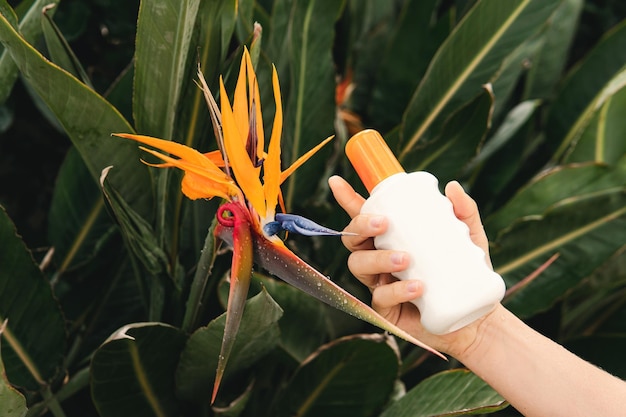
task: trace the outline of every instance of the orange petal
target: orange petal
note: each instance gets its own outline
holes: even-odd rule
[[[247,71],[248,77],[249,97],[251,97],[249,105],[250,107],[249,111],[254,111],[256,118],[256,131],[258,140],[257,143],[257,156],[260,160],[263,158],[264,142],[264,134],[259,87],[254,69],[247,48],[244,48],[244,55],[246,58]],[[254,105],[254,109],[250,108]]]
[[[221,151],[217,150],[209,152],[205,153],[202,154],[218,167],[222,168],[223,167],[225,166],[224,160],[222,156]]]
[[[245,145],[247,140],[249,128],[249,108],[246,83],[247,79],[246,69],[247,67],[246,61],[250,59],[246,49],[245,48],[241,61],[239,74],[234,95],[232,108],[235,122],[238,127],[240,140]],[[222,113],[223,111],[223,100],[222,102]]]
[[[209,198],[215,196],[233,196],[239,195],[239,190],[232,180],[224,173],[220,170],[215,171],[207,169],[180,159],[177,160],[153,150],[141,147],[141,149],[161,159],[171,166],[176,167],[188,173],[196,175],[195,183],[199,183],[199,178],[203,178],[206,189],[201,193],[197,192],[194,198],[201,198],[196,196],[203,193],[203,198]]]
[[[273,218],[280,191],[281,178],[281,139],[283,119],[282,106],[278,76],[275,67],[273,67],[272,79],[276,109],[272,130],[267,156],[263,164],[264,170],[264,190],[267,207],[267,217]]]
[[[222,78],[220,78],[220,94],[224,139],[226,152],[237,183],[243,192],[246,198],[263,219],[266,214],[266,208],[263,190],[258,174],[258,170],[253,165],[248,155],[243,142],[239,140],[241,136],[226,93]]]
[[[168,140],[160,139],[142,135],[118,133],[113,135],[120,137],[130,139],[151,146],[160,150],[176,156],[191,163],[214,170],[222,171],[218,167],[202,154],[196,150],[185,145]]]
[[[296,160],[291,166],[281,173],[280,182],[284,182],[294,171],[304,163],[312,156],[322,147],[335,137],[334,136],[330,136],[312,149],[307,152]]]
[[[214,197],[220,197],[224,199],[230,199],[228,187],[221,187],[217,184],[203,177],[191,172],[186,172],[181,182],[181,188],[184,195],[193,200],[203,198],[210,199]]]

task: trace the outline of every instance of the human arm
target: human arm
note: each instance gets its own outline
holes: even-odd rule
[[[626,415],[626,382],[614,377],[576,356],[558,344],[535,331],[500,305],[482,318],[455,332],[438,336],[426,332],[419,323],[419,310],[409,301],[420,296],[423,288],[418,280],[398,281],[391,274],[407,268],[409,260],[406,253],[380,250],[375,250],[372,238],[386,231],[386,221],[383,217],[359,214],[363,199],[340,177],[331,177],[329,183],[337,201],[353,219],[346,229],[359,235],[343,237],[344,244],[352,252],[348,260],[348,265],[353,274],[372,291],[372,307],[389,320],[431,346],[456,358],[483,379],[526,416],[615,416]],[[482,248],[489,263],[488,244],[476,203],[466,194],[458,183],[452,182],[446,188],[446,194],[453,204],[456,216],[467,224],[473,241]]]

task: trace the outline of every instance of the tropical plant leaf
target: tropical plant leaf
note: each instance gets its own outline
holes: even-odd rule
[[[374,415],[389,400],[398,374],[399,360],[397,348],[393,339],[386,335],[369,334],[348,336],[329,343],[321,347],[304,361],[291,380],[280,393],[271,415],[282,416],[360,416]]]
[[[215,227],[218,223],[215,217],[213,222],[206,235],[204,245],[197,263],[196,268],[186,304],[184,317],[182,327],[184,331],[189,333],[198,326],[198,321],[205,306],[204,300],[209,287],[213,278],[211,274],[216,255],[216,238],[214,234]]]
[[[392,144],[398,151],[399,158],[404,164],[404,159],[419,142],[431,141],[447,116],[477,94],[481,85],[487,83],[499,68],[503,59],[542,26],[560,2],[559,0],[523,0],[502,2],[490,0],[478,2],[454,29],[435,55],[404,115],[401,137],[402,144]]]
[[[4,344],[2,353],[9,381],[14,385],[37,391],[54,379],[62,368],[65,349],[65,323],[60,309],[54,297],[50,286],[35,263],[30,253],[17,233],[13,224],[4,210],[0,208],[0,240],[2,247],[0,256],[0,321],[9,320],[2,334]]]
[[[519,130],[529,119],[534,113],[541,101],[537,100],[529,100],[521,102],[517,105],[507,114],[502,122],[488,140],[477,155],[465,169],[466,174],[477,168],[490,158],[513,138]]]
[[[282,87],[285,105],[285,122],[283,130],[282,151],[284,166],[289,166],[303,154],[333,133],[332,129],[335,113],[334,88],[334,64],[332,58],[332,48],[334,36],[334,26],[343,7],[344,1],[330,0],[297,1],[291,2],[280,0],[274,5],[274,19],[283,19],[277,13],[286,13],[289,19],[283,33],[278,31],[279,27],[274,27],[270,35],[288,41],[284,49],[275,51],[271,57],[281,75],[289,73],[288,88],[282,80]],[[319,172],[324,171],[325,157],[331,149],[323,149],[289,178],[286,182],[284,195],[287,211],[292,211],[290,207],[297,201],[301,201],[312,194],[318,184],[310,178],[320,178]],[[285,70],[285,63],[289,64],[289,69]]]
[[[492,77],[491,82],[496,99],[493,120],[501,120],[503,112],[509,112],[511,109],[511,102],[515,103],[514,94],[522,76],[528,72],[528,64],[539,52],[544,39],[541,33],[531,37],[520,45],[504,59],[497,73]]]
[[[166,0],[158,2],[141,1],[139,11],[136,40],[133,114],[137,131],[145,135],[173,140],[176,117],[184,84],[191,81],[196,73],[196,67],[189,68],[187,59],[200,1],[196,0]]]
[[[491,85],[487,84],[479,95],[452,115],[442,128],[441,137],[428,143],[423,147],[417,148],[414,155],[408,155],[407,162],[411,161],[409,165],[404,167],[409,171],[427,171],[432,173],[438,178],[440,185],[445,185],[448,181],[458,178],[463,169],[476,154],[491,124],[491,117],[493,113],[494,98]]]
[[[0,414],[7,417],[22,417],[27,414],[26,400],[19,391],[12,387],[7,378],[5,371],[4,364],[0,354]],[[0,324],[0,346],[1,344],[1,338],[6,322]]]
[[[563,0],[547,23],[542,34],[541,47],[531,59],[532,63],[525,82],[524,98],[529,99],[549,99],[554,93],[555,88],[567,63],[569,49],[573,41],[583,7],[584,0]]]
[[[106,211],[101,191],[90,176],[87,168],[75,148],[71,148],[68,152],[58,174],[49,213],[48,230],[48,239],[55,248],[54,255],[57,265],[54,281],[74,267],[87,262],[94,257],[102,246],[115,232],[116,228]]]
[[[488,235],[496,239],[498,234],[505,229],[511,227],[515,221],[528,217],[541,215],[552,206],[568,198],[578,198],[612,190],[623,185],[626,180],[626,156],[623,156],[619,163],[612,167],[593,163],[568,165],[555,168],[543,174],[525,186],[502,208],[485,220],[485,225]]]
[[[563,305],[563,315],[561,327],[562,340],[570,340],[595,334],[626,334],[626,323],[623,318],[626,313],[626,244],[619,251],[600,266],[580,285],[565,298]]]
[[[142,264],[149,277],[146,281],[139,279],[143,284],[142,292],[145,304],[148,310],[148,317],[155,320],[161,319],[165,303],[166,274],[168,262],[167,256],[158,243],[157,238],[151,225],[138,213],[131,208],[113,187],[106,180],[111,167],[103,169],[100,181],[104,195],[122,234],[126,246],[134,257],[135,263]],[[139,277],[145,275],[136,269],[135,274]]]
[[[393,404],[382,413],[380,417],[443,417],[473,414],[488,414],[505,408],[509,405],[499,394],[473,373],[466,370],[457,369],[436,374],[426,379]]]
[[[7,2],[6,0],[0,0],[0,13],[4,16],[14,29],[19,30],[18,23],[18,18],[15,12]],[[4,51],[1,47],[0,52]]]
[[[626,93],[626,65],[609,80],[589,103],[574,122],[560,144],[553,157],[553,161],[563,161],[580,140],[592,121],[596,121],[595,126],[592,125],[591,136],[589,134],[583,143],[581,152],[589,157],[593,156],[594,160],[598,159],[600,163],[605,161],[605,148],[617,151],[624,149],[623,138],[620,134],[623,122],[615,119],[614,112],[609,113],[614,97],[618,96],[615,100],[615,106],[620,115],[623,108],[623,99],[620,94],[623,89]],[[592,145],[593,153],[584,151],[590,141]],[[608,155],[609,159],[613,161],[622,155],[618,153],[617,155]],[[612,135],[617,136],[617,141]],[[612,132],[615,128],[618,132]],[[609,132],[607,137],[607,127]]]
[[[210,88],[214,91],[219,91],[217,82],[220,74],[224,71],[223,65],[234,30],[237,13],[237,0],[210,0],[200,2],[195,24],[194,35],[190,43],[187,59],[189,68],[194,70],[199,66]],[[182,109],[177,116],[179,127],[176,131],[185,132],[184,136],[177,137],[181,142],[188,146],[205,145],[199,140],[209,129],[210,120],[208,116],[208,109],[201,90],[195,83],[191,82],[195,77],[195,72],[187,75],[188,79],[181,79],[184,89],[180,101]]]
[[[253,284],[267,290],[285,312],[279,323],[280,331],[280,346],[299,362],[301,362],[323,343],[327,337],[327,307],[303,292],[290,285],[275,279],[258,274],[253,274]],[[306,327],[302,325],[303,321],[307,323]]]
[[[622,69],[626,60],[626,20],[617,25],[604,36],[584,58],[579,64],[575,66],[564,81],[564,84],[550,109],[550,113],[545,128],[546,136],[549,140],[550,150],[555,150],[564,143],[566,137],[585,110],[607,83],[611,79]],[[549,150],[549,155],[553,153]]]
[[[396,21],[393,21],[392,33],[388,42],[384,47],[383,58],[379,49],[373,50],[376,61],[380,66],[376,73],[375,85],[371,93],[371,101],[368,113],[368,118],[379,130],[384,132],[399,124],[403,113],[437,49],[448,34],[448,26],[439,22],[433,23],[436,13],[437,0],[411,0],[404,3]]]
[[[604,102],[594,109],[592,113],[588,115],[589,119],[588,123],[568,151],[564,159],[565,163],[594,161],[598,163],[613,164],[626,154],[626,121],[623,117],[626,112],[626,87],[623,88],[606,98]]]
[[[50,12],[57,8],[54,3],[51,5],[46,5],[42,12],[44,18],[41,20],[44,38],[46,42],[47,49],[53,62],[73,75],[80,80],[86,85],[93,89],[93,86],[84,68],[72,50],[69,44],[56,24],[53,20]]]
[[[180,357],[180,361],[176,374],[176,390],[182,399],[208,405],[210,398],[207,394],[213,385],[224,329],[226,314],[222,314],[206,326],[195,331],[190,337]],[[279,340],[279,330],[277,322],[283,314],[282,310],[264,289],[257,295],[248,300],[244,309],[242,321],[231,353],[230,364],[226,369],[225,377],[226,389],[228,388],[228,377],[249,367],[275,347]]]
[[[48,61],[19,35],[2,15],[0,17],[0,40],[12,55],[24,78],[38,93],[64,127],[68,135],[80,153],[95,181],[104,167],[111,165],[118,167],[110,179],[117,190],[123,195],[125,200],[146,218],[150,218],[152,198],[148,168],[136,162],[140,157],[138,148],[131,142],[109,137],[112,132],[132,132],[132,128],[113,106],[92,90],[63,70]]]
[[[507,307],[520,317],[528,317],[550,307],[570,289],[576,285],[616,252],[624,244],[623,233],[626,228],[626,188],[623,184],[608,190],[564,199],[550,208],[543,215],[526,217],[499,236],[491,253],[496,272],[500,273],[509,287],[521,281],[536,270],[551,257],[558,253],[558,258],[535,279],[518,289],[505,300]]]
[[[102,417],[148,416],[170,417],[179,416],[181,412],[174,392],[174,375],[179,355],[183,348],[187,338],[179,329],[160,323],[135,323],[124,327],[112,335],[94,354],[91,366],[91,388],[94,405]]]
[[[41,22],[42,16],[42,10],[45,5],[53,4],[54,5],[58,4],[59,0],[38,0],[33,3],[25,14],[17,24],[17,17],[5,0],[0,0],[0,14],[6,19],[6,23],[10,25],[13,30],[18,31],[29,43],[34,43],[41,34],[42,30]],[[9,96],[13,86],[19,74],[18,66],[14,62],[10,52],[5,46],[4,50],[0,49],[0,104],[4,103]]]

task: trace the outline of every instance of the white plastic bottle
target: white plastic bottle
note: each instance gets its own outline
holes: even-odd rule
[[[424,294],[413,302],[420,310],[422,326],[432,334],[445,334],[462,328],[489,312],[504,297],[505,285],[501,277],[488,266],[484,252],[470,240],[468,227],[454,215],[451,202],[438,190],[438,180],[431,174],[423,171],[406,173],[378,132],[370,129],[355,134],[346,145],[346,154],[371,195],[362,206],[361,213],[385,215],[390,223],[386,233],[375,238],[375,246],[379,249],[389,249],[407,252],[410,256],[410,267],[393,275],[400,279],[420,279],[424,284]]]

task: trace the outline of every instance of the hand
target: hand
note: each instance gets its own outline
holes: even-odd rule
[[[460,359],[476,341],[480,324],[490,315],[486,316],[455,332],[444,335],[433,335],[424,330],[420,323],[419,310],[410,301],[422,296],[423,286],[419,279],[399,281],[391,274],[408,268],[409,258],[407,253],[387,250],[375,250],[373,238],[385,232],[387,227],[386,217],[359,214],[365,199],[361,196],[344,180],[336,175],[329,179],[329,184],[335,198],[339,204],[350,216],[353,220],[344,230],[358,234],[354,236],[342,236],[343,244],[352,252],[348,259],[348,267],[355,277],[372,291],[372,307],[388,320],[434,348]],[[488,253],[488,242],[475,201],[467,195],[458,182],[447,183],[445,193],[453,205],[455,215],[469,227],[471,240],[485,252],[486,261],[491,265]]]

